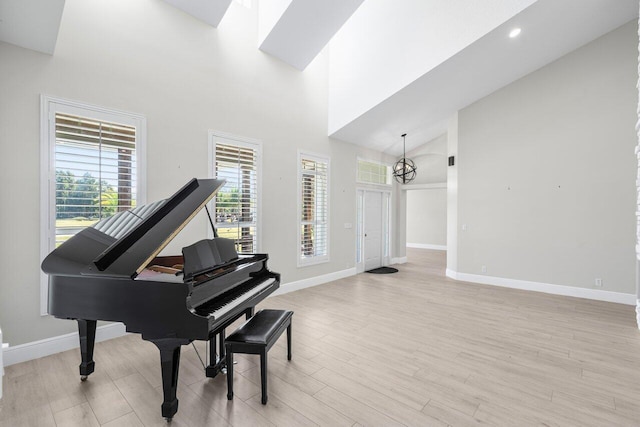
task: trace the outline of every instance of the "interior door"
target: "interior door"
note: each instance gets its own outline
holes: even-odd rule
[[[383,193],[374,191],[366,191],[364,197],[364,271],[374,269],[382,266],[383,232]]]

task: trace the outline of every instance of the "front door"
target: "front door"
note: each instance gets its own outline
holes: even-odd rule
[[[367,191],[366,190],[364,200],[364,271],[374,269],[382,266],[383,232],[383,192]]]

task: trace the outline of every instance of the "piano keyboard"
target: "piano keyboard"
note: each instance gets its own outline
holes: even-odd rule
[[[215,308],[215,310],[211,311],[209,314],[215,318],[219,318],[223,316],[250,298],[260,293],[265,289],[269,287],[275,282],[275,278],[270,278],[265,281],[247,291],[234,296]]]

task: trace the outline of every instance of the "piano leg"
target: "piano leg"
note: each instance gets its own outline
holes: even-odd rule
[[[251,307],[246,311],[245,315],[246,320],[249,320],[254,315],[254,311],[255,307]]]
[[[190,341],[186,339],[168,338],[164,339],[150,340],[157,346],[160,351],[164,401],[161,407],[163,417],[169,420],[174,416],[178,409],[178,400],[176,394],[177,388],[181,345],[187,345]]]
[[[219,373],[223,371],[226,366],[224,342],[225,340],[225,329],[223,328],[214,332],[209,338],[209,365],[206,367],[205,372],[206,377],[213,378]],[[219,350],[215,347],[219,344]]]
[[[81,381],[85,381],[90,374],[94,372],[95,364],[93,358],[95,339],[97,321],[93,320],[77,319],[78,324],[80,345],[81,357],[81,363],[79,367]]]

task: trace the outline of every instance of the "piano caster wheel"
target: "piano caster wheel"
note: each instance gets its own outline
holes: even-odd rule
[[[172,417],[165,417],[166,422],[171,423],[172,419]]]
[[[87,380],[88,376],[84,375],[83,374],[80,378],[81,381],[83,382]]]

